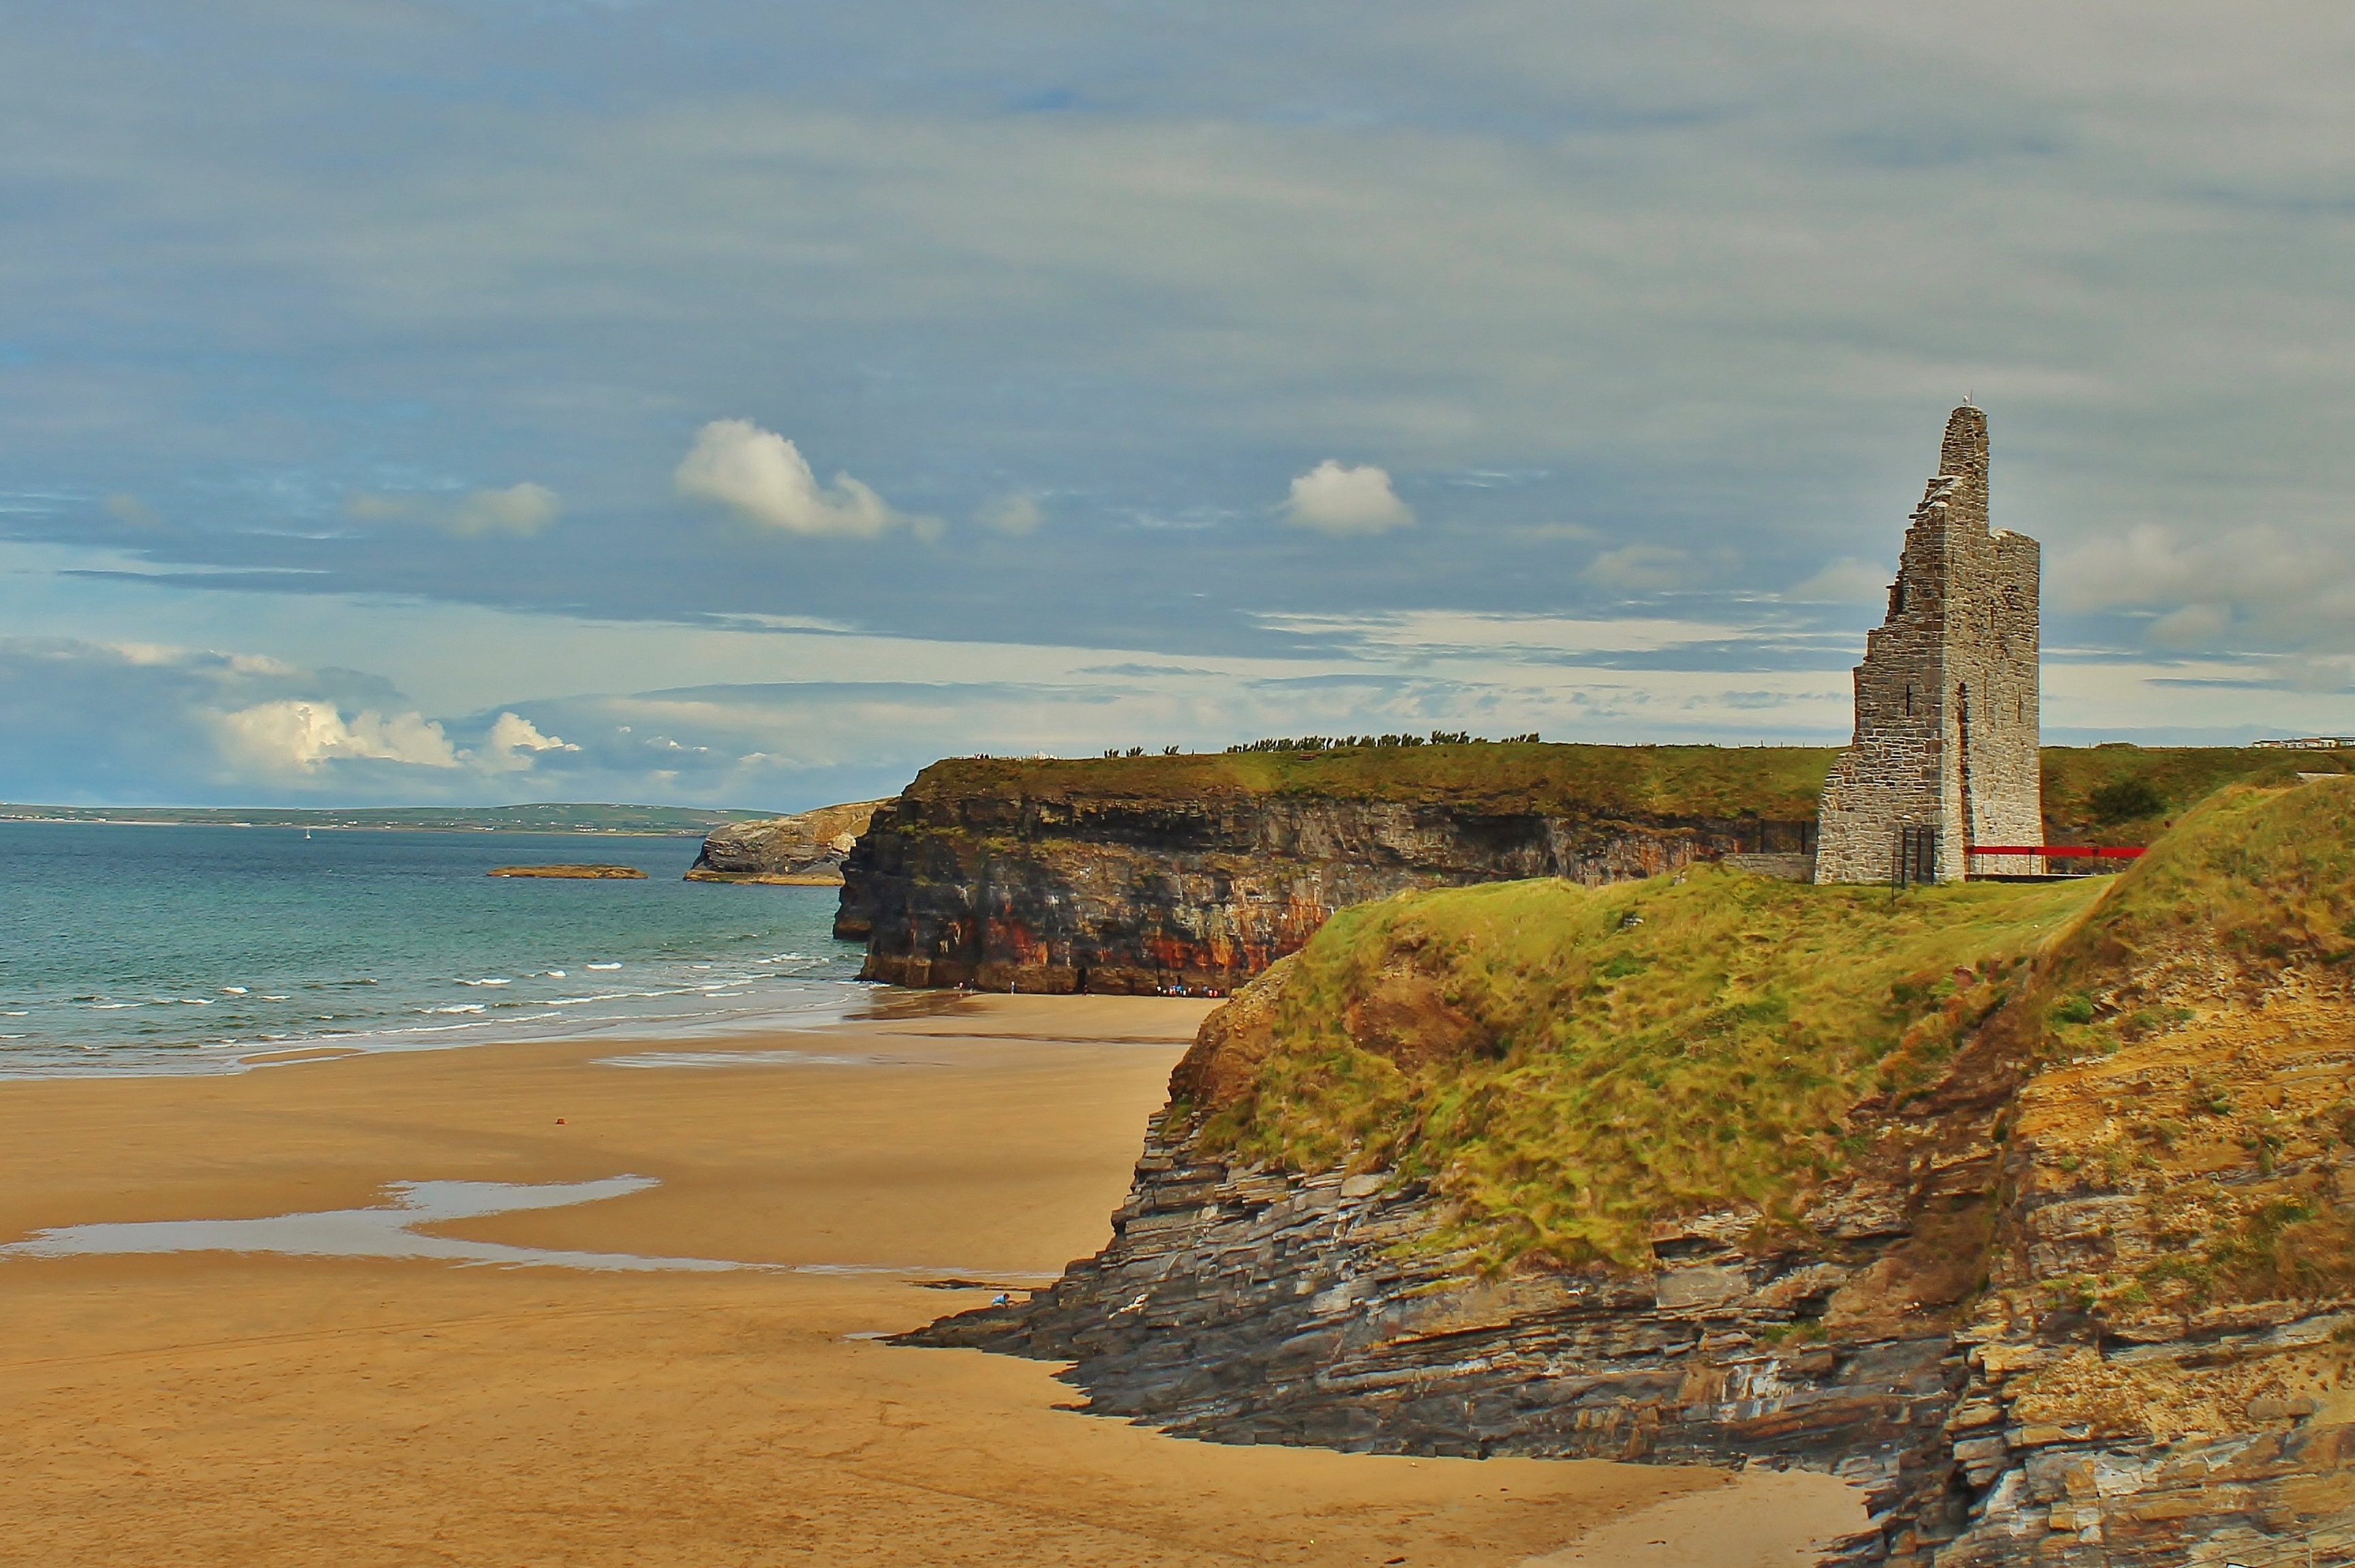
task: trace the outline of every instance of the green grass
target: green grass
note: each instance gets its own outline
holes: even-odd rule
[[[1813,821],[1823,779],[1838,751],[1823,747],[1632,747],[1518,742],[1109,758],[950,758],[926,768],[905,793],[928,800],[1023,793],[1039,800],[1100,798],[1214,800],[1232,797],[1284,796],[1433,803],[1578,817],[1626,813],[1730,820],[1746,815],[1778,821]],[[2044,748],[2042,765],[2046,821],[2053,842],[2148,843],[2177,815],[2225,783],[2239,780],[2286,782],[2296,770],[2334,771],[2355,766],[2355,753],[2112,746]]]
[[[1806,747],[1627,747],[1517,742],[1346,748],[1310,753],[1268,752],[1076,759],[952,758],[926,768],[906,792],[926,798],[1018,791],[1040,798],[1083,796],[1209,799],[1238,796],[1300,796],[1407,802],[1460,803],[1489,810],[1502,804],[1535,812],[1580,816],[1619,811],[1732,819],[1746,813],[1776,821],[1811,820],[1833,750]]]
[[[2269,748],[2111,747],[2045,748],[2042,754],[2043,808],[2051,842],[2154,843],[2174,820],[2228,783],[2288,784],[2297,772],[2344,772],[2355,764],[2355,752],[2291,752]]]
[[[1410,895],[1339,912],[1277,980],[1273,1046],[1247,1093],[1209,1118],[1202,1135],[1209,1149],[1298,1169],[1387,1168],[1430,1181],[1456,1208],[1442,1245],[1469,1245],[1490,1270],[1523,1258],[1642,1266],[1655,1218],[1745,1200],[1787,1220],[1790,1199],[1856,1153],[1848,1114],[1870,1096],[1902,1098],[1933,1077],[1960,1033],[2003,1003],[2021,978],[2023,959],[2075,918],[2110,881],[1925,888],[1819,887],[1702,868],[1686,875],[1591,890],[1550,880]]]
[[[2231,784],[2186,813],[2055,953],[2041,981],[2061,1009],[2069,994],[2088,994],[2151,971],[2175,956],[2193,956],[2259,978],[2294,961],[2342,965],[2355,960],[2355,783],[2328,781],[2300,789]]]
[[[1968,1032],[1984,1023],[1990,1051],[2009,1061],[2081,1055],[2185,1022],[2170,976],[2194,980],[2201,995],[2256,994],[2283,969],[2355,970],[2355,782],[2297,788],[2230,785],[2197,806],[2126,875],[2046,885],[1981,884],[1908,890],[1806,886],[1714,868],[1594,890],[1545,880],[1413,894],[1339,912],[1299,955],[1262,980],[1268,1026],[1235,1060],[1258,1065],[1231,1102],[1210,1107],[1200,1135],[1207,1150],[1298,1169],[1394,1169],[1452,1199],[1454,1217],[1433,1245],[1468,1247],[1487,1270],[1529,1260],[1644,1266],[1654,1220],[1747,1201],[1773,1225],[1792,1224],[1800,1195],[1860,1152],[1851,1116],[1904,1114]],[[2319,1277],[2347,1228],[2327,1215],[2283,1211],[2256,1232],[2189,1261],[2218,1277]],[[2221,1082],[2198,1112],[2226,1117],[2237,1107]]]

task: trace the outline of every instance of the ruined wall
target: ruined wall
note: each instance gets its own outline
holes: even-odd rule
[[[1902,827],[1937,830],[1936,879],[1957,880],[1966,873],[1966,843],[2033,844],[2042,842],[2039,757],[2039,547],[2034,540],[1988,526],[1988,444],[1984,413],[1968,406],[1953,411],[1943,443],[1939,471],[1912,516],[1884,625],[1869,634],[1865,661],[1855,672],[1855,738],[1830,772],[1822,799],[1817,878],[1824,883],[1890,880]],[[2023,861],[2006,869],[2041,869]]]

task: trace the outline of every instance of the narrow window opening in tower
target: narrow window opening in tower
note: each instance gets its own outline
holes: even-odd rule
[[[1906,594],[1904,582],[1902,577],[1892,587],[1891,608],[1892,615],[1903,613],[1906,607]]]
[[[1913,716],[1914,688],[1909,683],[1905,689],[1905,713],[1907,716]]]
[[[1966,843],[1978,836],[1973,797],[1973,782],[1971,768],[1971,719],[1967,683],[1957,685],[1955,696],[1956,739],[1961,829]]]

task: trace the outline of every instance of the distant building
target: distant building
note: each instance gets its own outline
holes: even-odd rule
[[[1864,662],[1855,670],[1855,737],[1832,768],[1820,800],[1816,879],[1823,883],[1961,880],[1968,844],[2033,846],[2042,842],[2039,746],[2040,546],[2025,536],[1988,527],[1988,439],[1983,411],[1967,406],[1955,409],[1947,424],[1938,471],[1911,518],[1884,624],[1869,634]],[[2005,870],[2041,870],[2041,862],[2009,858]]]

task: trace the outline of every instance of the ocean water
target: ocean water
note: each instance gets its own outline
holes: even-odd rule
[[[809,1022],[850,1012],[872,989],[854,983],[862,949],[830,937],[837,889],[698,884],[679,880],[699,849],[695,839],[559,834],[244,829],[206,826],[0,822],[0,1077],[234,1071],[240,1053],[325,1044],[394,1049],[598,1034],[663,1038],[751,1026],[786,1014]],[[565,881],[486,877],[492,865],[591,861],[637,866],[647,880]]]

